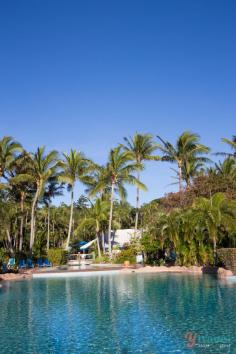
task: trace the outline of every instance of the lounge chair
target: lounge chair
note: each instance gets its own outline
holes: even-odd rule
[[[25,269],[26,267],[26,263],[24,259],[21,259],[19,262],[19,268],[21,269]]]
[[[15,259],[16,258],[9,258],[7,265],[7,268],[10,269],[14,269],[16,264]]]
[[[37,266],[42,268],[43,266],[44,268],[44,264],[42,259],[40,258],[36,260],[38,261],[36,262]]]
[[[48,261],[50,260],[46,259],[44,261],[44,266],[47,267],[52,267],[52,263]]]
[[[32,259],[27,259],[27,267],[30,268],[34,268],[34,263],[33,265]]]

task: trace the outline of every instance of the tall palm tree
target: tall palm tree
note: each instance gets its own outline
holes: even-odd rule
[[[4,136],[0,141],[0,183],[2,177],[6,177],[6,173],[15,159],[16,158],[16,154],[21,152],[22,150],[22,146],[18,142],[14,141],[12,137],[8,136]]]
[[[207,162],[208,159],[201,155],[209,153],[210,149],[204,145],[200,144],[199,141],[200,138],[199,135],[192,133],[188,131],[184,131],[179,137],[175,145],[173,145],[169,142],[164,140],[159,136],[157,136],[161,143],[162,144],[158,144],[158,148],[163,154],[162,161],[168,161],[172,163],[176,163],[178,167],[179,191],[181,192],[183,189],[183,170],[187,163],[195,164],[199,164],[201,162]],[[185,181],[188,183],[188,180]]]
[[[45,146],[38,148],[36,152],[32,154],[32,168],[31,175],[36,186],[36,192],[33,200],[31,212],[31,222],[30,245],[30,250],[31,252],[33,247],[35,236],[35,212],[37,205],[38,200],[44,191],[45,185],[50,179],[56,175],[57,171],[58,156],[58,152],[54,150],[45,155]]]
[[[66,183],[68,185],[68,189],[71,193],[71,199],[70,214],[68,234],[66,244],[66,248],[68,248],[70,243],[71,234],[73,221],[74,201],[74,189],[75,185],[78,180],[81,182],[86,182],[87,174],[90,170],[92,165],[91,161],[85,158],[84,154],[75,150],[71,149],[70,154],[64,153],[63,155],[64,159],[60,162],[60,166],[62,170],[58,179],[62,182]]]
[[[150,134],[140,134],[136,133],[133,137],[128,138],[126,137],[124,138],[125,144],[123,145],[124,150],[130,153],[130,158],[140,167],[137,171],[137,180],[140,181],[140,172],[144,167],[144,162],[152,160],[160,160],[160,157],[153,154],[157,148],[157,144],[153,140],[153,136]],[[136,196],[136,205],[135,228],[135,235],[136,235],[138,227],[139,216],[140,202],[140,189],[137,185]]]
[[[213,243],[214,258],[216,258],[217,241],[220,227],[223,226],[227,229],[228,228],[235,227],[234,219],[235,221],[236,212],[235,203],[228,201],[225,197],[223,193],[216,193],[209,199],[201,197],[195,200],[194,207],[196,213],[196,217],[199,223],[203,224],[207,231],[210,239]]]
[[[51,180],[47,183],[43,197],[43,201],[45,205],[46,205],[48,210],[47,211],[47,251],[49,250],[50,240],[50,209],[52,201],[52,199],[56,197],[56,196],[60,196],[63,194],[62,189],[63,191],[63,186],[62,184],[58,184],[57,179],[54,178]]]
[[[103,223],[107,220],[107,216],[109,212],[109,203],[106,201],[101,200],[103,199],[98,198],[95,203],[96,204],[92,204],[92,207],[87,209],[87,213],[84,219],[79,225],[76,231],[78,232],[81,228],[82,229],[87,226],[92,227],[95,229],[96,234],[96,238],[99,258],[101,257],[100,240],[100,239],[102,228]]]
[[[0,233],[2,237],[3,237],[1,241],[3,241],[5,245],[5,246],[9,251],[11,255],[13,255],[15,250],[15,246],[14,237],[11,235],[16,231],[14,226],[15,222],[15,216],[17,212],[15,203],[8,202],[8,203],[3,202],[3,200],[0,200]]]
[[[22,177],[18,181],[18,176],[21,175],[27,174],[31,166],[31,158],[29,154],[24,150],[20,155],[17,156],[12,164],[11,169],[8,171],[9,177],[8,179],[10,188],[10,194],[14,196],[14,198],[20,205],[20,218],[19,241],[19,251],[22,252],[23,240],[24,227],[25,213],[25,205],[27,197],[30,201],[33,188],[33,184],[28,181],[27,179],[22,181]]]
[[[126,151],[123,151],[122,147],[118,146],[110,151],[107,163],[105,167],[100,167],[100,172],[99,179],[95,185],[90,187],[89,195],[94,196],[98,193],[105,190],[110,189],[110,206],[109,221],[108,234],[109,254],[112,259],[111,234],[113,215],[113,210],[114,198],[116,191],[123,200],[126,196],[126,190],[124,186],[126,183],[129,184],[138,186],[144,190],[147,188],[131,174],[139,168],[138,164],[130,163],[130,153]]]
[[[15,183],[26,182],[32,183],[34,186],[33,197],[31,209],[30,234],[30,251],[31,253],[33,248],[35,237],[35,213],[38,201],[44,192],[45,185],[50,179],[56,175],[57,171],[58,155],[57,151],[53,150],[47,154],[45,152],[45,146],[38,148],[35,153],[29,153],[30,161],[29,168],[27,173],[21,174],[12,179]]]

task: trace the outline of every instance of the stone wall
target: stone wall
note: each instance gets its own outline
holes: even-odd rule
[[[220,261],[222,261],[225,267],[230,270],[235,274],[236,274],[236,248],[222,248],[217,250],[217,254]]]

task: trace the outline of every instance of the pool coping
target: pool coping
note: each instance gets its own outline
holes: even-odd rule
[[[76,271],[53,271],[43,272],[33,273],[32,275],[32,279],[53,278],[60,278],[79,277],[84,277],[100,275],[117,274],[121,274],[120,269],[110,269],[106,270],[102,270]]]
[[[226,278],[235,275],[230,271],[222,268],[212,267],[199,267],[195,266],[189,267],[182,267],[178,266],[170,267],[161,266],[157,267],[146,266],[142,267],[138,266],[134,266],[125,267],[121,265],[114,266],[110,265],[105,266],[101,265],[92,269],[79,269],[79,270],[51,268],[49,269],[34,269],[25,271],[21,271],[16,274],[8,274],[0,276],[0,281],[13,281],[34,279],[45,278],[55,278],[76,277],[96,275],[117,274],[159,274],[164,273],[181,274],[191,274],[196,275],[211,274],[220,278]]]

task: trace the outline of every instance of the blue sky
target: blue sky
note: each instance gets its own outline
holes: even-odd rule
[[[211,0],[98,0],[21,0],[0,1],[0,121],[1,135],[11,135],[24,144],[26,149],[35,150],[37,146],[45,144],[48,148],[66,152],[71,148],[79,149],[99,163],[105,163],[109,149],[136,131],[157,134],[173,142],[183,130],[190,130],[200,134],[203,142],[211,147],[214,152],[227,149],[220,141],[221,137],[230,137],[235,133],[236,89],[236,1]],[[142,195],[142,201],[148,201],[174,189],[170,165],[163,163],[148,163],[142,179],[148,185],[148,192]],[[133,203],[135,192],[133,188],[129,188],[129,201]],[[78,194],[84,190],[79,185]]]

